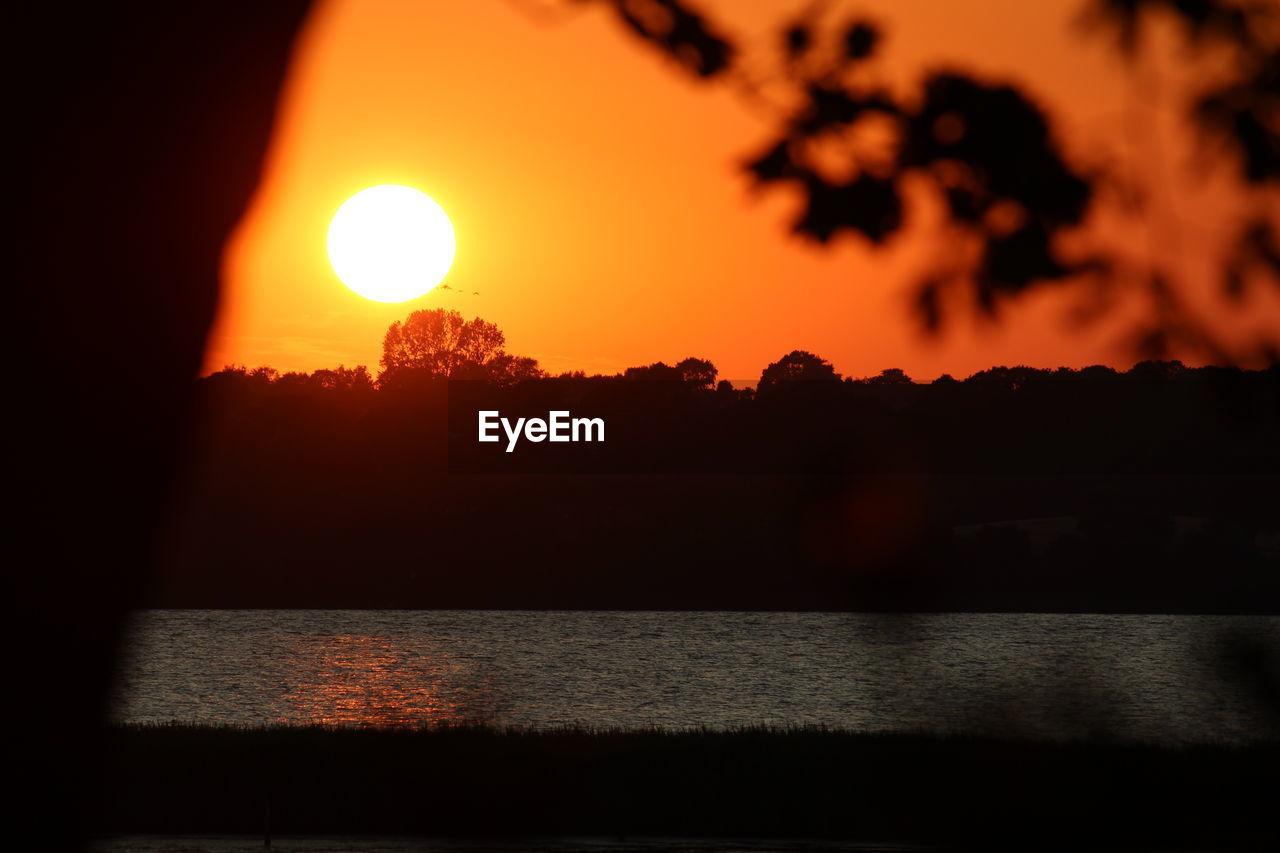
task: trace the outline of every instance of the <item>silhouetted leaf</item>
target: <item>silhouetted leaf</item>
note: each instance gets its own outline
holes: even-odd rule
[[[687,70],[701,78],[713,77],[728,68],[733,55],[733,47],[727,40],[712,32],[702,16],[694,12],[679,0],[610,0],[622,21],[633,33],[664,52]]]
[[[851,23],[845,32],[844,45],[845,56],[851,60],[860,60],[868,58],[873,52],[880,38],[878,29],[872,24],[866,21],[861,20]]]
[[[756,183],[764,183],[799,178],[805,171],[796,165],[792,156],[790,141],[784,139],[766,149],[763,153],[746,163],[744,167]]]
[[[989,238],[987,245],[984,262],[986,274],[995,290],[1016,291],[1024,290],[1032,281],[1058,278],[1074,271],[1073,267],[1061,263],[1054,256],[1050,242],[1050,231],[1039,225],[1031,223],[1005,236]]]
[[[881,243],[902,225],[901,201],[894,181],[863,174],[849,182],[831,183],[816,176],[810,176],[807,185],[807,205],[794,227],[796,231],[825,243],[841,230],[851,230],[860,233],[874,243]]]
[[[1223,290],[1228,297],[1238,300],[1244,296],[1249,273],[1260,272],[1269,277],[1273,283],[1280,288],[1280,242],[1270,222],[1263,218],[1258,218],[1246,225],[1242,230],[1230,255],[1224,265],[1223,278]]]
[[[1092,194],[1091,183],[1068,165],[1049,134],[1048,123],[1037,106],[1015,88],[1006,85],[988,86],[952,72],[930,76],[925,85],[925,97],[920,109],[909,117],[901,154],[902,167],[929,167],[942,162],[966,166],[971,194],[994,201],[1002,198],[1017,201],[1031,218],[1052,226],[1075,224],[1082,220]],[[950,123],[963,129],[961,133],[939,132]]]
[[[942,329],[943,317],[941,307],[941,294],[942,282],[936,279],[929,279],[922,283],[917,289],[915,297],[915,311],[924,327],[925,331],[931,334],[936,334]]]
[[[838,85],[827,82],[813,82],[808,85],[805,91],[807,103],[794,123],[796,130],[805,134],[812,135],[851,124],[871,112],[895,115],[898,111],[897,106],[880,92],[856,94]]]
[[[962,187],[949,187],[944,190],[949,214],[955,219],[970,223],[980,223],[985,204],[979,200],[978,195],[970,189]]]
[[[1274,50],[1257,72],[1234,83],[1205,93],[1196,102],[1191,115],[1204,131],[1225,138],[1238,152],[1242,176],[1247,182],[1258,183],[1280,179],[1280,50]]]
[[[855,120],[862,111],[862,105],[843,88],[821,83],[813,83],[807,88],[808,107],[797,126],[806,133],[815,133],[832,125],[847,124]]]
[[[1220,0],[1094,0],[1086,10],[1085,20],[1093,25],[1112,29],[1116,33],[1118,46],[1124,54],[1133,55],[1140,47],[1143,19],[1154,13],[1170,15],[1181,24],[1186,38],[1193,43],[1215,38],[1250,45],[1255,35],[1250,19],[1251,14],[1266,8],[1265,2],[1224,2]]]
[[[808,51],[812,44],[812,35],[807,25],[796,23],[787,28],[784,33],[784,48],[788,57],[793,60],[798,58]]]

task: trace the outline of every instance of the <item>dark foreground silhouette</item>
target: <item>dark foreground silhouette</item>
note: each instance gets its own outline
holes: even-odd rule
[[[293,38],[309,4],[303,0],[261,3],[198,0],[178,5],[129,8],[114,4],[23,4],[9,17],[10,53],[16,73],[12,169],[17,189],[10,314],[22,343],[16,348],[33,368],[17,375],[21,417],[16,419],[12,561],[5,571],[5,646],[10,664],[9,689],[23,698],[22,724],[34,730],[19,745],[14,774],[23,780],[10,826],[24,847],[26,830],[46,849],[75,849],[83,832],[77,804],[96,786],[98,732],[121,619],[151,575],[154,544],[188,435],[194,376],[215,307],[222,246],[255,188]]]
[[[1174,362],[1144,362],[1129,370],[994,368],[966,379],[914,384],[900,370],[844,382],[821,358],[793,352],[766,368],[755,391],[734,390],[703,359],[633,368],[616,377],[563,376],[507,381],[446,382],[435,368],[385,370],[377,386],[362,368],[275,377],[271,371],[224,370],[199,383],[211,420],[204,456],[170,542],[163,585],[152,602],[170,607],[382,607],[415,608],[1192,612],[1280,613],[1280,370],[1191,369]],[[602,418],[608,429],[603,443],[478,443],[477,411],[515,417],[561,410]],[[446,361],[453,376],[486,366]]]
[[[245,730],[171,726],[115,729],[110,734],[117,770],[99,802],[104,832],[124,834],[263,834],[269,817],[272,835],[692,836],[901,841],[1028,849],[1257,848],[1274,828],[1271,775],[1280,752],[1277,742],[1171,747],[1114,743],[1040,743],[994,738],[900,734],[873,735],[811,729],[668,732],[567,730],[526,732],[469,727],[411,731],[306,728]]]

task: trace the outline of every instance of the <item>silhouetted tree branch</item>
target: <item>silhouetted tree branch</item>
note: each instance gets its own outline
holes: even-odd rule
[[[772,127],[770,138],[742,164],[746,175],[758,188],[790,187],[803,198],[792,231],[821,245],[850,234],[878,248],[898,236],[907,220],[905,182],[923,180],[945,214],[935,239],[940,257],[914,284],[915,315],[928,332],[935,334],[966,303],[980,315],[996,316],[1003,303],[1050,282],[1069,283],[1090,300],[1075,317],[1093,322],[1111,314],[1124,297],[1146,303],[1143,317],[1125,338],[1130,350],[1150,359],[1184,350],[1219,361],[1273,361],[1280,357],[1280,341],[1265,334],[1255,341],[1224,341],[1185,295],[1196,283],[1164,252],[1135,263],[1101,244],[1069,256],[1062,248],[1063,237],[1081,229],[1117,176],[1068,162],[1046,111],[1023,88],[954,69],[923,74],[917,93],[899,94],[875,83],[869,71],[883,52],[881,27],[864,18],[823,19],[824,4],[811,4],[778,25],[775,46],[762,70],[758,51],[683,0],[593,0],[611,9],[628,31],[669,58],[694,80],[733,86],[753,109],[763,107]],[[1280,17],[1274,4],[1245,0],[1089,0],[1083,18],[1097,32],[1111,31],[1121,55],[1132,63],[1148,48],[1144,35],[1154,14],[1171,15],[1179,22],[1192,62],[1204,65],[1206,84],[1187,94],[1185,119],[1202,140],[1197,172],[1230,161],[1240,194],[1256,211],[1241,224],[1238,237],[1217,264],[1225,306],[1243,301],[1255,280],[1280,285],[1276,205],[1280,184]],[[1129,215],[1141,229],[1171,213],[1142,205]],[[1226,71],[1210,74],[1226,55]]]

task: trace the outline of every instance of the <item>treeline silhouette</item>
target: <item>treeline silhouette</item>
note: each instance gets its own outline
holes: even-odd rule
[[[1194,612],[1280,612],[1280,534],[1276,501],[1280,455],[1280,366],[1258,371],[1143,361],[1128,370],[1004,367],[919,384],[894,368],[866,378],[843,378],[819,356],[795,350],[765,368],[754,389],[725,381],[705,358],[633,367],[613,376],[545,375],[532,362],[502,353],[500,337],[488,333],[489,346],[479,359],[432,356],[434,366],[385,360],[377,379],[364,367],[280,374],[269,368],[228,367],[197,382],[209,416],[202,458],[176,516],[156,603],[167,606],[759,609]],[[604,444],[522,444],[515,453],[475,441],[477,406],[515,415],[561,409],[606,419]],[[490,363],[525,365],[523,380],[500,373],[482,381],[452,381]]]

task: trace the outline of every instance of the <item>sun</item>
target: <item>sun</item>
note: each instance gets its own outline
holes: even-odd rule
[[[440,283],[452,265],[456,249],[454,230],[443,208],[423,192],[406,186],[388,184],[370,187],[355,194],[342,204],[332,218],[327,234],[327,249],[330,262],[338,278],[355,293],[377,302],[398,303],[421,297]]]

